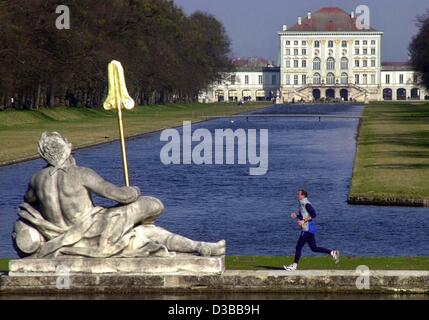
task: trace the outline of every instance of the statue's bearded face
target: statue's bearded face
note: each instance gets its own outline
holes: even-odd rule
[[[56,132],[52,132],[50,133],[44,132],[41,137],[38,143],[38,148],[40,156],[44,159],[51,165],[57,168],[62,167],[66,161],[70,156],[72,148],[72,144],[66,139]]]

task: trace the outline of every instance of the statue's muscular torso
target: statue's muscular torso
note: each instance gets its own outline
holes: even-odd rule
[[[91,193],[94,192],[103,197],[125,204],[136,201],[140,195],[139,189],[132,187],[118,187],[106,181],[91,169],[72,164],[64,169],[59,169],[53,174],[51,174],[53,167],[44,168],[32,177],[25,199],[29,203],[36,204],[45,219],[61,227],[72,225],[79,221],[82,215],[94,208],[92,200]]]

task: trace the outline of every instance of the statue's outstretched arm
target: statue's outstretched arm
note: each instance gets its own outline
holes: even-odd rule
[[[80,168],[82,181],[85,187],[91,191],[105,198],[116,201],[123,204],[128,204],[133,202],[137,200],[140,196],[140,190],[136,187],[118,187],[111,183],[105,180],[93,170],[88,168]]]

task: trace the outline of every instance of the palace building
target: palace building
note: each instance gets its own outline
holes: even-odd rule
[[[381,44],[383,32],[372,29],[361,29],[357,27],[354,12],[348,13],[339,8],[323,8],[313,13],[308,12],[306,18],[298,17],[297,23],[289,28],[286,24],[279,33],[280,43],[280,67],[275,67],[271,65],[255,67],[238,66],[236,71],[225,76],[224,81],[214,84],[201,95],[200,99],[206,101],[235,101],[243,99],[266,100],[279,96],[281,102],[345,101],[357,101],[361,102],[391,100],[420,100],[429,99],[429,93],[418,84],[418,78],[408,63],[382,62]]]

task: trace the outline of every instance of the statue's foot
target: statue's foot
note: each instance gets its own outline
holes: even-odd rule
[[[212,245],[211,251],[212,256],[218,256],[225,255],[226,247],[226,241],[224,240],[222,240],[217,242],[213,244]]]
[[[199,247],[198,251],[201,256],[220,256],[225,254],[226,243],[224,239],[220,241],[215,243],[210,243],[202,242]]]

